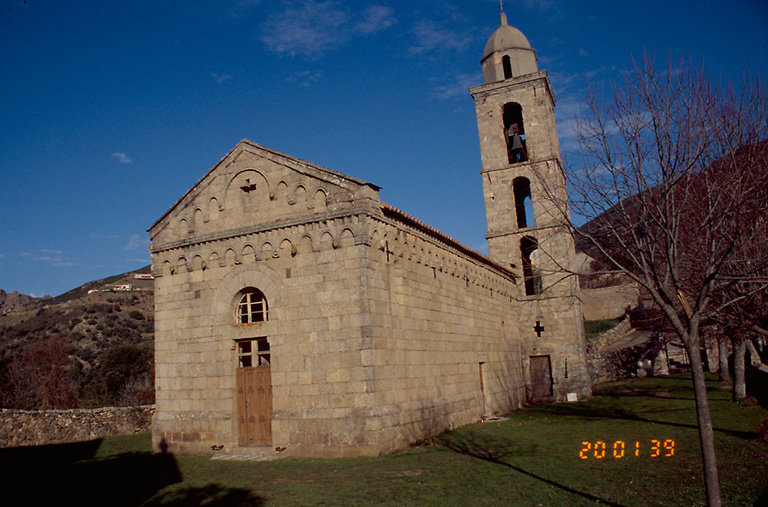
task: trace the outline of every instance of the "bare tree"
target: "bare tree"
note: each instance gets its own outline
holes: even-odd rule
[[[755,289],[761,286],[760,282],[768,279],[768,217],[765,210],[765,204],[768,200],[768,143],[762,143],[762,153],[749,163],[740,164],[742,170],[755,170],[759,172],[755,177],[758,181],[753,192],[748,197],[748,203],[744,211],[746,224],[739,247],[734,253],[734,259],[726,268],[728,276],[737,283],[720,287],[715,291],[713,299],[718,303],[735,302],[725,306],[714,318],[730,337],[733,343],[734,374],[733,383],[733,396],[735,401],[745,399],[747,394],[745,378],[746,374],[745,356],[748,350],[752,366],[768,372],[768,365],[763,364],[751,338],[768,335],[768,291]]]
[[[765,155],[766,143],[761,143],[767,132],[766,95],[758,82],[745,81],[739,90],[714,86],[706,73],[686,63],[668,63],[662,71],[656,71],[654,59],[647,56],[606,93],[590,90],[587,107],[578,125],[580,156],[568,169],[572,213],[589,221],[586,227],[573,228],[579,242],[585,243],[615,270],[620,271],[642,287],[662,312],[684,345],[690,357],[708,505],[721,505],[713,434],[700,349],[701,326],[728,309],[766,290],[766,278],[760,276],[760,266],[765,266],[766,249],[751,253],[747,246],[757,233],[751,229],[755,216],[766,217],[766,202],[752,198],[765,184],[765,167],[756,163]]]
[[[68,358],[69,349],[61,338],[47,338],[26,344],[19,354],[13,357],[8,364],[4,377],[3,402],[8,407],[34,410],[43,409],[63,409],[76,407],[76,388],[67,375],[72,361]]]

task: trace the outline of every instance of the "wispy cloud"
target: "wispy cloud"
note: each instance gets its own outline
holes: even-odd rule
[[[263,0],[233,0],[230,5],[229,12],[230,16],[237,18],[248,15],[250,13],[251,9],[261,4]]]
[[[128,156],[124,153],[120,152],[115,152],[111,154],[111,158],[115,159],[118,162],[122,164],[132,164],[133,160]]]
[[[215,73],[211,73],[210,76],[214,78],[218,85],[220,85],[226,80],[231,78],[233,76],[225,74],[219,75]]]
[[[116,234],[97,234],[93,232],[89,233],[89,238],[94,239],[103,239],[118,240],[120,239],[120,235]]]
[[[554,3],[553,0],[509,0],[505,3],[515,5],[522,6],[529,9],[533,9],[541,11],[546,10],[553,6]]]
[[[408,50],[413,54],[421,54],[434,51],[439,49],[444,50],[462,50],[467,48],[469,44],[473,42],[473,38],[466,33],[462,33],[458,31],[449,29],[444,26],[429,20],[417,22],[413,29],[413,34],[416,39],[416,44]]]
[[[285,9],[272,15],[266,19],[262,26],[262,40],[270,50],[283,54],[296,55],[314,56],[335,48],[347,40],[349,36],[348,31],[343,29],[350,17],[348,13],[340,8],[338,2],[332,0],[320,1],[310,0],[302,3],[294,2],[285,2]]]
[[[66,256],[64,251],[52,249],[41,249],[35,252],[21,252],[20,256],[30,259],[33,261],[45,264],[50,266],[57,267],[75,266],[79,264],[76,259]]]
[[[386,29],[396,23],[393,10],[388,6],[381,4],[370,5],[361,11],[355,12],[349,7],[336,0],[308,0],[301,2],[297,0],[284,0],[281,4],[281,10],[274,12],[268,16],[261,26],[261,39],[271,51],[284,55],[316,57],[340,47],[352,38],[374,34]]]
[[[103,244],[108,242],[114,245],[123,245],[119,247],[125,250],[131,250],[143,248],[145,249],[149,244],[149,239],[147,234],[135,233],[126,238],[125,235],[115,234],[89,233],[89,238]],[[59,252],[57,253],[61,254],[64,252]]]
[[[131,250],[139,248],[146,248],[149,244],[149,240],[147,235],[135,233],[130,236],[127,242],[123,247],[124,250]]]
[[[356,23],[354,30],[362,34],[370,34],[378,32],[392,26],[396,21],[392,9],[385,5],[374,5],[366,8],[362,15],[362,19]]]
[[[286,82],[299,84],[304,87],[308,87],[312,84],[322,80],[325,76],[323,71],[315,71],[305,70],[296,72],[287,78],[286,77]]]
[[[482,83],[479,75],[475,73],[468,73],[454,76],[452,82],[439,86],[435,90],[435,96],[440,99],[450,99],[456,97],[466,97],[468,88]]]
[[[569,153],[576,151],[578,147],[577,127],[583,110],[584,104],[579,95],[567,95],[560,98],[557,103],[556,110],[556,117],[557,129],[563,155],[567,157]]]

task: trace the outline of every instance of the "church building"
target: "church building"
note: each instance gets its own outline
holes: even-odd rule
[[[306,457],[380,455],[458,426],[509,412],[531,402],[581,400],[591,396],[577,279],[568,275],[574,263],[574,244],[563,214],[568,213],[564,178],[554,118],[554,97],[546,71],[538,71],[536,55],[524,35],[508,24],[502,12],[501,25],[487,42],[482,61],[484,84],[469,89],[476,105],[490,256],[484,255],[381,200],[377,186],[243,139],[149,228],[155,291],[156,411],[153,426],[153,445],[184,453],[274,454]]]

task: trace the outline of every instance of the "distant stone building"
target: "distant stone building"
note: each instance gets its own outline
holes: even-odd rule
[[[554,100],[546,73],[537,71],[535,54],[521,32],[507,25],[502,14],[502,25],[490,39],[482,62],[486,84],[470,89],[477,105],[490,252],[489,258],[380,200],[378,186],[242,140],[150,228],[152,265],[155,286],[156,398],[153,444],[168,444],[173,452],[261,452],[277,448],[292,456],[351,456],[383,454],[444,430],[519,408],[525,401],[583,399],[591,395],[576,281],[557,268],[573,263],[573,244],[554,207],[565,205],[565,190],[553,113]],[[556,200],[544,199],[543,180],[556,192]]]

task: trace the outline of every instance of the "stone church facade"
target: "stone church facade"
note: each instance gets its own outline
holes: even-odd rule
[[[477,104],[490,256],[480,254],[430,226],[381,201],[375,185],[275,151],[243,139],[150,228],[152,268],[155,277],[156,409],[152,435],[155,448],[168,445],[172,452],[283,453],[290,456],[360,456],[390,452],[441,431],[513,410],[530,401],[584,399],[591,395],[576,281],[562,274],[573,258],[573,243],[556,211],[567,203],[553,114],[554,101],[546,72],[536,70],[535,54],[522,33],[507,25],[502,14],[502,25],[490,39],[483,60],[485,83],[470,90]]]

